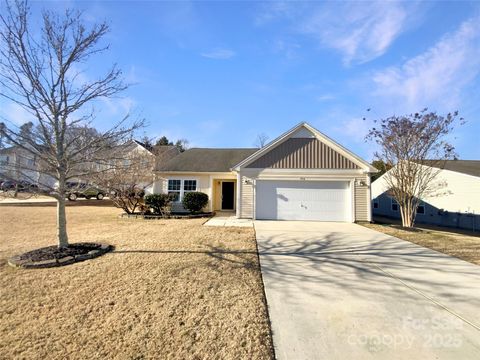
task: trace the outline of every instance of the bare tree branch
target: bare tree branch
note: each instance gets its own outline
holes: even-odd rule
[[[68,246],[65,211],[66,181],[76,177],[90,177],[105,170],[111,159],[115,165],[117,157],[123,155],[124,146],[132,136],[133,132],[143,126],[143,121],[129,121],[128,114],[109,130],[101,132],[93,130],[92,123],[95,119],[95,111],[85,112],[85,108],[99,99],[114,96],[128,88],[122,79],[122,73],[115,64],[103,75],[91,81],[81,76],[80,65],[108,50],[108,45],[102,45],[102,41],[110,29],[106,23],[85,26],[81,12],[68,10],[62,15],[47,11],[43,12],[40,30],[33,30],[28,3],[22,0],[6,1],[6,11],[0,15],[0,96],[18,105],[35,118],[27,133],[12,123],[1,123],[0,134],[4,140],[19,150],[27,160],[16,164],[16,175],[26,178],[31,171],[25,164],[34,161],[36,170],[45,177],[36,181],[46,193],[58,200],[57,234],[60,247]]]
[[[265,133],[262,133],[258,134],[254,143],[254,147],[255,146],[259,148],[263,148],[267,143],[269,138]]]
[[[463,124],[463,119],[458,117],[457,112],[441,116],[425,109],[418,113],[402,116],[395,116],[374,121],[375,125],[368,133],[366,139],[378,143],[380,150],[374,156],[388,165],[395,165],[383,176],[391,196],[399,203],[403,226],[412,227],[415,220],[417,208],[420,202],[427,197],[441,195],[442,184],[434,182],[446,160],[457,157],[454,148],[446,139],[453,130],[458,120]]]

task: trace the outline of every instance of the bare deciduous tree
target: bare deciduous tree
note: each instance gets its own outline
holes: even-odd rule
[[[259,148],[263,148],[267,143],[269,138],[265,133],[262,133],[258,134],[254,143],[254,147],[255,146]]]
[[[441,195],[442,184],[434,181],[446,160],[454,158],[455,154],[454,147],[445,139],[453,130],[458,118],[457,112],[442,116],[425,109],[418,113],[402,116],[393,116],[385,119],[375,120],[376,127],[370,129],[366,138],[377,143],[381,149],[374,156],[388,164],[396,164],[386,172],[384,178],[390,194],[399,204],[403,227],[413,227],[415,219],[417,208],[421,200],[427,197]],[[464,123],[461,117],[459,122]]]
[[[149,151],[135,149],[135,142],[132,141],[127,147],[123,159],[112,161],[109,168],[107,170],[95,173],[92,177],[95,184],[108,191],[115,206],[122,209],[128,214],[132,214],[143,205],[143,198],[148,187],[152,186],[154,179],[153,172],[156,160],[156,156]]]
[[[107,155],[123,156],[121,151],[115,151],[117,146],[121,147],[137,128],[143,126],[142,121],[128,122],[128,115],[108,130],[96,133],[92,136],[92,123],[95,119],[94,103],[99,99],[114,96],[128,87],[121,79],[121,72],[115,65],[103,75],[93,80],[88,80],[79,69],[93,57],[107,50],[109,46],[102,46],[101,41],[109,30],[108,25],[104,23],[88,26],[83,22],[81,13],[68,10],[61,16],[51,12],[43,12],[41,25],[36,30],[31,21],[31,15],[26,1],[5,2],[5,9],[0,16],[0,96],[20,107],[31,115],[34,120],[31,127],[21,129],[11,123],[0,125],[2,135],[8,143],[22,150],[40,165],[34,168],[56,181],[56,185],[40,184],[47,188],[46,193],[57,199],[57,238],[59,247],[68,247],[68,241],[65,208],[66,184],[69,179],[82,178],[91,174],[93,170],[101,171],[108,162]]]
[[[115,206],[122,209],[128,214],[132,214],[143,207],[144,201],[143,197],[149,188],[153,191],[153,184],[155,181],[155,169],[178,155],[180,151],[177,146],[171,145],[157,145],[150,149],[145,147],[145,142],[131,141],[124,146],[124,154],[120,160],[109,160],[111,165],[104,171],[96,172],[91,178],[95,184],[108,191]],[[115,157],[109,156],[110,159]]]

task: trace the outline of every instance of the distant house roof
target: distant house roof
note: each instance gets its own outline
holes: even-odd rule
[[[423,163],[430,166],[447,170],[461,173],[469,175],[474,176],[480,177],[480,160],[453,160],[439,161],[441,162],[430,160],[425,160]]]
[[[1,148],[0,150],[0,154],[8,154],[13,153],[16,149],[16,147],[12,146],[11,147],[5,148]]]
[[[152,152],[157,155],[163,154],[169,152],[173,152],[177,154],[180,153],[179,148],[174,145],[156,145],[152,148]]]
[[[156,157],[155,168],[156,169],[170,161],[172,158],[177,157],[180,153],[179,149],[176,146],[172,145],[155,145],[152,150],[152,152],[155,156]]]
[[[223,149],[201,148],[192,148],[180,154],[173,159],[163,164],[159,164],[156,171],[173,172],[229,172],[231,168],[258,150],[257,148],[229,148]]]
[[[150,152],[152,152],[152,148],[146,144],[137,140],[133,139],[135,140],[132,140],[132,144],[135,144],[141,147]]]

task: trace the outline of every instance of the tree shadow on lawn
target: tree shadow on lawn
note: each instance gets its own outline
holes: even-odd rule
[[[114,254],[191,254],[206,255],[216,260],[229,262],[238,267],[242,267],[248,269],[254,269],[258,268],[257,257],[257,252],[252,250],[227,250],[223,248],[207,245],[206,246],[211,250],[150,250],[146,249],[130,250],[116,250],[111,253]],[[216,269],[213,265],[212,267]]]
[[[392,272],[403,281],[410,282],[421,288],[425,286],[435,288],[438,294],[447,296],[451,299],[460,302],[480,303],[480,299],[470,297],[466,298],[450,290],[462,286],[465,291],[474,294],[479,288],[478,281],[467,281],[478,277],[479,273],[475,265],[466,266],[462,261],[420,246],[379,233],[375,235],[355,234],[349,236],[346,242],[344,233],[331,232],[327,234],[312,233],[297,240],[279,235],[269,236],[257,236],[258,251],[264,282],[273,288],[281,289],[286,298],[298,291],[302,291],[335,301],[336,292],[323,291],[328,288],[340,289],[351,295],[360,297],[383,296],[405,296],[405,286],[387,274],[382,269]],[[258,270],[257,254],[256,250],[231,250],[220,247],[206,245],[208,249],[202,250],[172,249],[158,250],[151,249],[115,250],[111,254],[192,254],[205,255],[217,261],[208,264],[213,270],[221,271],[216,264],[226,261],[235,267],[253,270]],[[433,270],[445,274],[454,273],[459,276],[453,280],[445,280],[441,276],[431,277],[425,272]],[[315,286],[316,282],[322,286]],[[434,268],[431,264],[439,266]]]

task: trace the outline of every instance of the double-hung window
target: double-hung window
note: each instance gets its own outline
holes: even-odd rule
[[[393,198],[391,198],[391,210],[397,212],[399,209],[399,205],[397,201]]]
[[[172,180],[168,180],[168,194],[172,199],[172,201],[177,202],[181,201],[180,200],[181,188],[181,180],[171,179]]]
[[[187,180],[173,179],[169,179],[168,182],[168,193],[172,198],[174,202],[179,202],[183,200],[184,194],[188,192],[192,192],[197,190],[197,180]]]
[[[183,188],[184,192],[189,192],[196,191],[197,184],[196,180],[184,180],[184,184]]]

